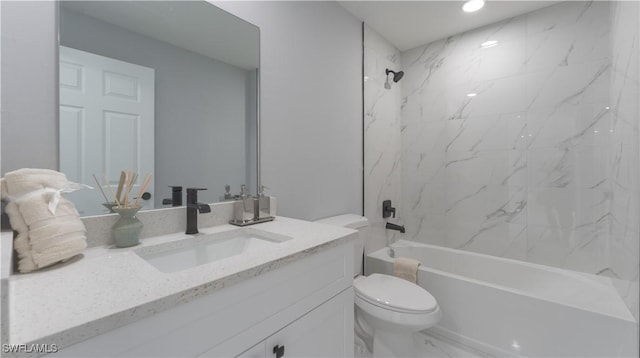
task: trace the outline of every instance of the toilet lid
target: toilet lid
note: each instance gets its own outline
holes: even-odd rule
[[[389,275],[379,274],[372,274],[361,280],[355,281],[355,293],[361,298],[373,304],[384,308],[402,312],[427,313],[437,309],[437,303],[435,299],[428,291],[417,285],[403,279]]]

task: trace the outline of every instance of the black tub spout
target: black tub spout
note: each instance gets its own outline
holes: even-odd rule
[[[402,232],[400,233],[405,233],[405,228],[402,224],[402,226],[390,223],[386,223],[386,229],[395,230]]]

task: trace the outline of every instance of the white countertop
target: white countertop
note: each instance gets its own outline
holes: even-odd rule
[[[167,242],[179,240],[190,236],[180,233],[144,239],[141,244],[130,248],[95,247],[87,250],[82,258],[38,272],[9,276],[9,344],[49,343],[62,348],[189,301],[197,297],[275,269],[323,249],[331,247],[355,238],[357,234],[354,230],[287,218],[277,217],[274,221],[252,226],[257,229],[294,238],[278,244],[267,250],[257,250],[173,273],[161,272],[137,255],[134,250]],[[202,235],[238,229],[235,225],[222,225],[199,230]]]

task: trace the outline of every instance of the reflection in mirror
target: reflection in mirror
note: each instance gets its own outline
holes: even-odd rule
[[[60,169],[70,180],[95,186],[92,175],[96,175],[104,185],[105,179],[115,192],[122,170],[133,170],[140,175],[133,192],[137,194],[142,178],[151,173],[155,178],[146,190],[148,200],[142,200],[145,208],[167,207],[162,201],[172,197],[172,186],[209,188],[200,194],[202,202],[214,202],[224,199],[225,185],[230,184],[232,194],[239,192],[240,184],[247,184],[254,195],[258,186],[257,171],[258,162],[257,143],[259,36],[258,28],[204,1],[151,2],[147,1],[62,1],[59,12],[60,98]],[[105,201],[97,188],[68,195],[83,216],[109,212],[100,204]]]

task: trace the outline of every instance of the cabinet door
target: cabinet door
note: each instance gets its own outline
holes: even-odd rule
[[[282,329],[273,335],[266,339],[266,349],[267,357],[344,357],[353,355],[354,333],[353,325],[354,315],[354,305],[353,288],[351,287]]]
[[[261,342],[255,345],[237,356],[235,357],[240,358],[262,358],[266,356],[267,355],[265,349],[265,341],[261,341]]]

